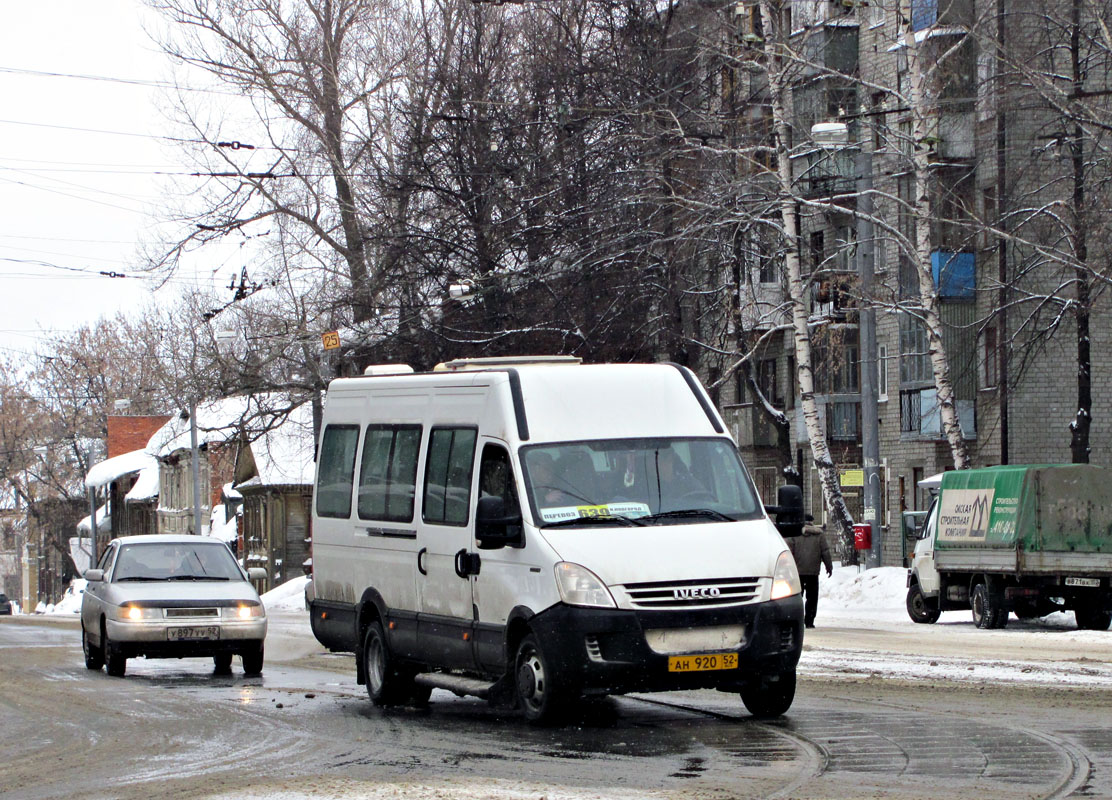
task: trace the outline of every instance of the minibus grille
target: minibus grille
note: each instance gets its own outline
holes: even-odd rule
[[[632,607],[642,609],[681,609],[726,607],[754,602],[760,599],[761,579],[754,577],[626,584],[624,588]]]

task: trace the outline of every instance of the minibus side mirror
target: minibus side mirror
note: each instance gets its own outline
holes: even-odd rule
[[[524,547],[524,541],[521,512],[507,513],[504,498],[493,496],[483,496],[478,501],[476,515],[476,539],[478,549],[499,549],[505,547]]]
[[[779,487],[777,495],[777,504],[764,507],[767,513],[775,516],[775,524],[782,537],[796,537],[801,536],[805,522],[805,515],[802,491],[800,487],[791,484]]]
[[[95,568],[93,569],[88,569],[84,574],[85,580],[91,582],[98,582],[104,580],[104,570]]]

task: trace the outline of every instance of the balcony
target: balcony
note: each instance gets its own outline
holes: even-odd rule
[[[820,149],[795,157],[793,165],[796,170],[796,182],[804,198],[809,199],[817,199],[853,193],[856,189],[855,151],[846,149],[833,151]]]
[[[932,272],[935,286],[938,290],[940,298],[946,300],[975,300],[975,254],[968,252],[955,252],[943,250],[936,250],[931,253]]]
[[[970,15],[972,4],[958,0],[911,0],[911,14],[912,30],[916,32],[922,31],[936,25],[951,26],[967,26],[970,22]]]
[[[768,417],[757,404],[748,403],[734,407],[734,412],[737,425],[737,439],[739,447],[773,447],[777,445],[777,434],[775,426],[769,421]]]
[[[861,426],[860,413],[860,395],[829,395],[827,396],[816,396],[816,400],[820,421],[828,440],[837,441],[859,441]],[[802,405],[796,407],[795,420],[796,440],[799,444],[809,440],[803,415]]]

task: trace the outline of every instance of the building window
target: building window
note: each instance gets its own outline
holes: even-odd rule
[[[883,402],[888,401],[888,375],[887,370],[888,348],[886,344],[877,346],[877,387],[878,401]]]
[[[921,424],[921,393],[919,389],[901,390],[900,394],[901,408],[901,425],[900,429],[902,433],[919,433]]]
[[[859,438],[860,426],[860,404],[855,401],[847,402],[837,401],[830,404],[828,416],[829,424],[829,435],[832,440],[855,441]]]
[[[928,332],[925,323],[911,314],[903,313],[899,318],[900,358],[900,385],[912,383],[933,383],[933,372],[930,359]]]
[[[811,232],[809,242],[809,262],[812,270],[817,270],[821,269],[825,258],[825,239],[823,230],[821,230]]]
[[[859,367],[859,336],[856,326],[828,326],[821,333],[817,333],[813,341],[813,362],[815,390],[817,394],[837,394],[856,393],[860,392]]]
[[[778,470],[774,467],[758,467],[753,470],[753,478],[759,495],[763,504],[769,505],[773,505],[777,502],[778,474]]]
[[[777,407],[782,407],[782,400],[777,379],[777,364],[776,359],[765,359],[758,362],[756,379],[757,385],[766,401]]]

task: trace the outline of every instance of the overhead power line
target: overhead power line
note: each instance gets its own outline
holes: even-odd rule
[[[60,78],[101,82],[150,88],[156,88],[243,97],[244,92],[222,89],[185,86],[166,81],[125,78],[120,77],[46,71],[0,66],[0,73],[23,75],[38,77]]]

